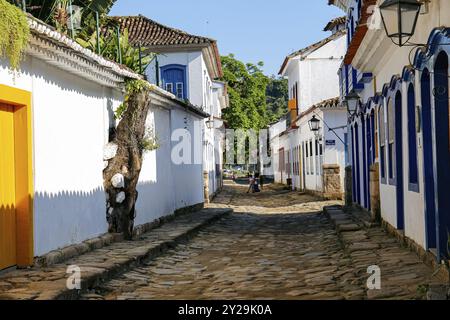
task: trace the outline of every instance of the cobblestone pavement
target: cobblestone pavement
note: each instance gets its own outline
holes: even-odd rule
[[[75,257],[65,262],[48,267],[23,270],[16,270],[0,274],[0,300],[42,300],[65,299],[78,299],[80,292],[76,290],[67,289],[67,280],[70,275],[67,271],[68,266],[75,266],[80,268],[81,282],[82,289],[88,289],[103,279],[108,279],[113,276],[140,265],[141,261],[146,261],[158,256],[180,242],[194,235],[200,229],[225,215],[230,213],[231,209],[210,208],[204,210],[176,217],[172,220],[132,241],[122,241],[109,244],[102,248]]]
[[[432,270],[422,264],[414,254],[403,248],[378,227],[363,235],[357,231],[348,234],[358,246],[359,238],[374,237],[378,247],[362,247],[357,250],[346,250],[333,224],[321,212],[324,206],[339,204],[335,202],[321,202],[313,197],[272,187],[260,194],[246,194],[246,186],[227,185],[211,207],[233,207],[235,213],[204,229],[191,241],[177,246],[166,254],[106,283],[84,296],[84,299],[130,300],[139,299],[291,299],[299,300],[326,299],[412,299],[423,298],[423,287],[438,280],[431,279]],[[377,291],[366,291],[366,285],[368,277],[367,269],[374,261],[382,263],[382,284],[389,290]],[[378,250],[373,260],[374,249]]]

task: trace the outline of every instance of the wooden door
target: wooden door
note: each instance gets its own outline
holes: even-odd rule
[[[16,211],[15,178],[15,160],[14,137],[14,112],[13,107],[0,104],[0,270],[10,267],[15,266],[17,262],[16,247]]]

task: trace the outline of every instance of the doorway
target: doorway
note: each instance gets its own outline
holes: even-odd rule
[[[6,86],[0,84],[0,215],[0,270],[16,266],[23,267],[31,266],[33,262],[33,237],[32,201],[33,190],[32,170],[31,102],[31,93]]]
[[[11,106],[0,104],[0,144],[1,148],[0,157],[0,270],[17,265],[16,256],[16,193],[15,164],[14,131],[14,108]]]
[[[397,91],[395,98],[395,152],[396,156],[395,163],[395,175],[397,207],[397,230],[404,230],[404,195],[403,154],[402,114],[402,96],[400,91]]]
[[[448,76],[448,70],[449,66],[447,54],[442,51],[437,57],[434,69],[434,88],[433,92],[435,105],[435,128],[436,150],[436,158],[435,162],[436,166],[435,178],[436,176],[435,187],[437,190],[437,210],[436,214],[437,230],[437,246],[439,259],[448,256],[448,244],[450,232],[450,198],[448,195],[448,187],[450,184],[450,153],[449,98],[448,87],[449,83]]]
[[[436,211],[434,195],[434,178],[432,133],[431,114],[431,94],[430,73],[426,68],[422,73],[421,82],[422,127],[423,143],[423,151],[424,163],[423,167],[424,171],[425,212],[426,220],[426,231],[427,249],[437,249],[436,238],[436,228],[435,211]]]

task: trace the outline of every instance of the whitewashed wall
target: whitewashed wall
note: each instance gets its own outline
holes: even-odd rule
[[[162,53],[158,55],[158,62],[160,68],[167,65],[176,64],[187,66],[187,74],[186,83],[188,84],[187,95],[190,102],[195,106],[202,107],[203,105],[205,91],[204,84],[204,77],[203,72],[206,67],[203,56],[201,51],[196,51],[194,52]],[[147,70],[148,81],[156,85],[156,62],[154,59]],[[160,76],[160,80],[162,84],[162,77]]]
[[[296,82],[298,83],[299,111],[300,113],[304,112],[313,105],[328,99],[337,97],[339,94],[339,79],[337,73],[341,64],[346,51],[346,37],[344,35],[328,43],[315,51],[302,60],[298,57],[291,59],[284,75],[288,78],[290,93]]]
[[[41,255],[55,249],[80,242],[107,232],[107,225],[105,215],[105,196],[103,190],[103,148],[108,138],[108,113],[120,104],[121,94],[55,68],[37,59],[29,58],[22,64],[22,73],[12,76],[2,63],[0,70],[0,83],[32,92],[33,113],[34,163],[34,255]]]
[[[109,129],[113,124],[113,113],[122,102],[122,93],[60,70],[38,59],[27,57],[22,64],[21,72],[14,74],[10,72],[5,61],[0,61],[0,83],[9,86],[32,92],[33,135],[34,211],[34,253],[37,257],[53,250],[94,238],[107,232],[105,195],[103,189],[103,149],[108,140]],[[148,125],[154,125],[162,148],[156,151],[146,154],[138,187],[140,195],[137,205],[137,216],[136,225],[147,223],[187,206],[203,203],[202,152],[202,142],[201,129],[203,119],[188,113],[174,103],[173,110],[153,108],[149,114]],[[197,151],[197,165],[192,164],[177,166],[173,165],[170,157],[172,148],[171,133],[173,128],[184,128],[187,126],[192,135],[192,140],[197,140],[201,147]],[[193,134],[195,125],[200,128],[200,133]]]
[[[160,147],[155,151],[145,153],[142,170],[140,176],[138,186],[139,197],[136,206],[137,214],[136,221],[136,225],[144,224],[174,212],[177,208],[175,199],[175,195],[173,187],[175,182],[174,179],[171,158],[171,152],[172,148],[170,139],[171,135],[171,111],[163,108],[152,108],[147,119],[147,126],[155,130]]]

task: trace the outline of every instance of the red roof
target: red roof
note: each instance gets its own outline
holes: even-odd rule
[[[355,31],[354,35],[348,48],[347,53],[344,59],[344,63],[347,65],[351,64],[368,30],[367,23],[368,19],[372,14],[369,9],[372,6],[376,5],[377,0],[365,0],[362,7],[361,12],[361,17]]]
[[[156,48],[169,47],[181,47],[191,48],[196,47],[203,48],[208,47],[212,49],[214,57],[218,70],[218,77],[221,77],[223,74],[220,56],[216,40],[205,37],[193,35],[183,31],[163,25],[142,15],[137,16],[111,17],[109,18],[118,23],[122,31],[126,29],[128,30],[129,40],[132,45],[140,45],[151,50]]]

